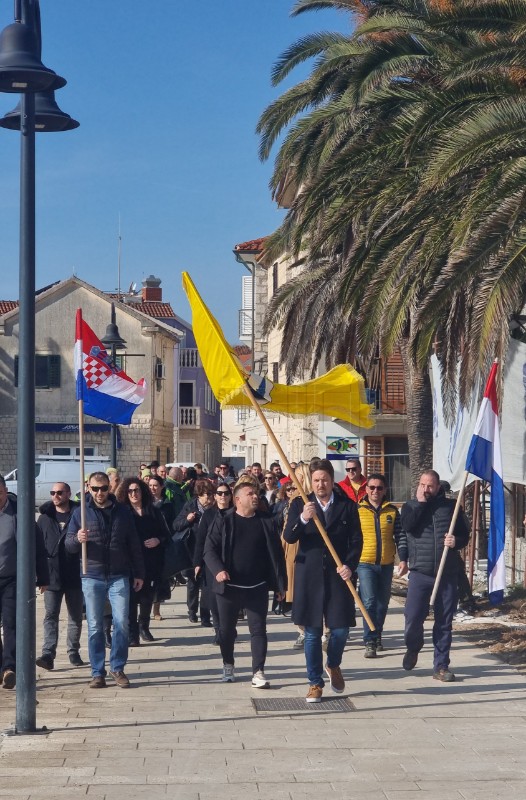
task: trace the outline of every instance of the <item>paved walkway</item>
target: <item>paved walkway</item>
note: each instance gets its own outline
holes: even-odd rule
[[[211,631],[186,622],[183,588],[176,588],[173,600],[164,606],[165,620],[151,625],[158,642],[132,650],[127,671],[134,684],[130,690],[119,690],[110,681],[107,690],[89,690],[89,668],[72,669],[64,653],[64,629],[60,654],[53,672],[38,671],[38,725],[50,729],[45,735],[0,737],[0,796],[28,800],[86,797],[90,800],[156,800],[163,797],[184,800],[298,800],[311,797],[320,800],[490,800],[524,798],[526,790],[526,701],[524,676],[456,636],[452,663],[459,680],[446,686],[431,679],[431,650],[427,645],[413,673],[401,670],[403,610],[394,600],[384,637],[387,650],[375,660],[364,660],[358,628],[344,656],[344,673],[355,712],[326,713],[322,706],[306,706],[298,712],[256,713],[250,698],[304,698],[306,690],[303,653],[292,649],[295,633],[289,620],[270,616],[270,644],[267,672],[273,687],[266,691],[252,689],[246,623],[240,623],[236,684],[219,684],[220,662],[218,648],[211,645]],[[4,730],[15,721],[15,693],[0,689],[0,730]],[[39,620],[43,604],[39,598]]]

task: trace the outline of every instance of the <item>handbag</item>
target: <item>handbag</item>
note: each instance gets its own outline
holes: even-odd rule
[[[178,573],[191,568],[193,566],[189,548],[192,533],[191,529],[187,529],[175,533],[169,538],[165,547],[163,571],[162,575],[163,579],[167,579],[171,578]]]

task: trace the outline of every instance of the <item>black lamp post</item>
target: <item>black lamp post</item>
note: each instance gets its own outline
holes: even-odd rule
[[[111,321],[107,327],[105,336],[101,340],[102,343],[111,353],[112,360],[115,364],[117,348],[124,350],[127,342],[120,336],[116,321],[115,305],[112,301],[111,306]],[[111,451],[110,458],[112,467],[117,468],[117,425],[112,423],[111,426]]]
[[[36,646],[35,593],[35,430],[34,426],[35,410],[35,130],[61,130],[67,127],[40,127],[35,108],[39,92],[51,93],[65,85],[66,81],[43,65],[40,59],[40,13],[38,0],[18,0],[15,4],[15,22],[0,33],[0,92],[22,93],[19,108],[0,121],[0,126],[21,130],[20,198],[19,338],[18,415],[17,435],[18,439],[17,572],[16,623],[17,634],[16,673],[17,686],[15,733],[36,732],[36,675],[35,668]],[[57,108],[57,118],[63,113]],[[73,128],[79,124],[72,120]]]

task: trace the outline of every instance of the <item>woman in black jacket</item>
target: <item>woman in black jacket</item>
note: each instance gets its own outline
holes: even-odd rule
[[[130,594],[129,629],[129,646],[137,646],[141,643],[139,639],[150,642],[155,640],[150,631],[150,618],[155,592],[162,575],[164,546],[169,534],[168,528],[161,512],[153,505],[150,491],[143,481],[132,477],[124,480],[117,490],[117,500],[130,508],[133,513],[133,517],[142,547],[142,551],[145,567],[145,580],[141,590]]]
[[[190,622],[195,623],[199,622],[197,614],[199,609],[201,625],[205,627],[212,627],[211,614],[207,599],[207,593],[203,589],[203,578],[200,570],[196,570],[197,560],[202,560],[202,544],[200,544],[201,554],[196,553],[196,546],[206,538],[207,520],[202,520],[206,510],[213,507],[216,488],[210,480],[202,479],[195,482],[193,499],[187,502],[175,520],[173,527],[175,532],[189,530],[190,534],[187,545],[192,563],[194,566],[183,573],[187,581],[187,596],[188,618]]]

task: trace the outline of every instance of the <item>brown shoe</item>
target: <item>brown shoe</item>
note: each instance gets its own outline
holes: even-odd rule
[[[330,682],[330,685],[333,692],[338,693],[343,693],[345,686],[345,682],[342,675],[340,667],[330,667],[326,664],[325,670]]]
[[[114,679],[117,685],[121,688],[129,688],[131,683],[123,671],[116,671],[114,672],[110,670],[110,674]]]
[[[107,685],[104,676],[97,675],[93,677],[89,684],[89,688],[96,689],[106,688]]]
[[[310,685],[306,698],[306,703],[317,703],[321,702],[323,690],[323,687],[319,685]]]
[[[16,684],[16,675],[14,671],[9,669],[6,669],[3,674],[3,679],[2,683],[3,687],[7,689],[11,689],[15,688]]]

